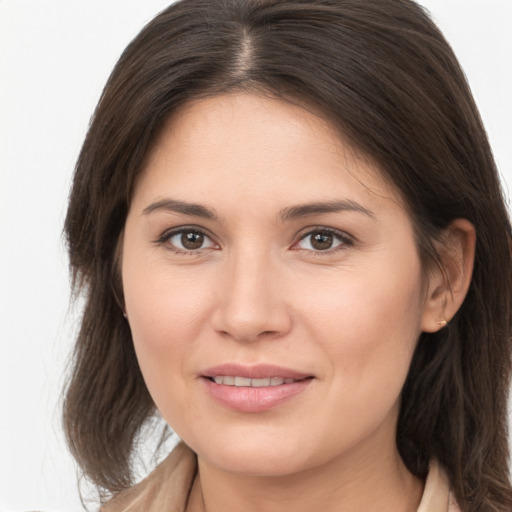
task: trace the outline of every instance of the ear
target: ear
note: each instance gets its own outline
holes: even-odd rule
[[[423,311],[421,327],[423,332],[436,332],[445,326],[454,316],[464,300],[470,285],[474,262],[476,235],[474,226],[467,219],[456,219],[442,232],[441,241],[436,245],[440,258],[441,268],[435,267],[429,275],[427,292]]]

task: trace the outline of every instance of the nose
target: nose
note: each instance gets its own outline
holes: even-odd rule
[[[215,330],[223,335],[242,342],[251,342],[263,339],[270,339],[282,337],[290,331],[292,326],[292,317],[286,302],[281,276],[278,266],[269,261],[268,256],[253,254],[233,256],[228,264],[217,292],[218,296],[217,306],[213,314],[213,326]]]

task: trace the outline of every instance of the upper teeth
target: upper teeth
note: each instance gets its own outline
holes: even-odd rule
[[[291,383],[296,381],[292,378],[272,377],[258,379],[254,379],[236,376],[215,376],[214,380],[216,384],[220,384],[232,386],[249,387],[254,387],[277,386]]]

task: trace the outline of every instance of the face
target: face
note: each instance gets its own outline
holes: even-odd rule
[[[356,156],[324,120],[299,107],[281,101],[247,94],[233,94],[194,101],[180,110],[166,126],[153,149],[137,185],[125,227],[122,260],[122,275],[127,313],[141,370],[155,403],[165,420],[202,460],[228,471],[258,475],[289,474],[341,459],[393,448],[400,393],[424,319],[422,273],[410,218],[395,193],[373,166]]]

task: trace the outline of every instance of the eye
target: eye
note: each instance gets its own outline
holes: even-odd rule
[[[190,228],[183,229],[177,230],[164,234],[159,241],[161,243],[166,243],[171,246],[172,249],[179,253],[182,252],[193,252],[205,249],[212,249],[217,247],[215,243],[203,232],[199,230]]]
[[[296,246],[299,249],[317,252],[325,252],[335,250],[351,244],[352,242],[350,238],[342,233],[330,229],[324,228],[311,231],[302,236]]]

